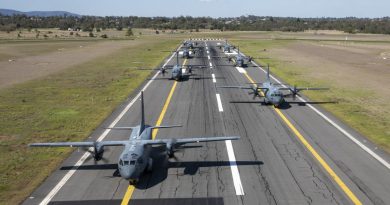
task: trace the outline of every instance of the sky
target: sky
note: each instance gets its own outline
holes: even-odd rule
[[[390,0],[136,0],[68,0],[0,0],[0,8],[11,9],[23,11],[66,11],[83,15],[110,16],[165,16],[169,17],[178,16],[199,16],[222,17],[235,17],[245,15],[268,16],[291,17],[365,17],[373,18],[378,17],[390,16]]]

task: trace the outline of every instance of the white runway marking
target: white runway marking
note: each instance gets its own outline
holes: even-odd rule
[[[221,101],[220,94],[217,93],[216,95],[217,99],[217,101],[219,112],[223,112],[222,102]]]
[[[211,60],[210,56],[208,54],[208,60]]]
[[[305,104],[309,107],[325,120],[335,127],[338,130],[369,154],[377,160],[388,169],[390,169],[390,164],[385,160],[362,143],[358,140],[352,135],[340,126],[335,122],[329,118],[324,114],[313,106],[309,104]],[[277,79],[272,75],[269,76],[278,83],[282,84],[283,87],[288,87],[284,85]],[[265,74],[266,72],[266,70],[265,70],[256,63],[254,61],[253,64],[263,71]],[[308,102],[302,98],[298,96],[299,97],[297,98],[303,102]]]
[[[208,49],[207,51],[206,51],[208,55],[209,53]]]
[[[234,188],[235,188],[236,195],[244,195],[244,192],[240,176],[236,161],[236,160],[233,147],[231,140],[226,140],[228,141],[225,141],[228,154],[231,171],[233,179]],[[216,95],[219,112],[223,112],[222,102],[221,101],[220,94],[217,93]],[[213,83],[217,83],[216,82],[215,74],[213,72],[212,75]],[[210,64],[210,68],[211,66],[211,62],[209,62]]]
[[[216,83],[216,80],[214,72],[212,75],[212,79],[213,83]]]
[[[244,68],[240,67],[236,67],[237,70],[241,73],[246,73],[246,70]]]
[[[77,170],[79,166],[81,166],[89,156],[90,154],[89,152],[85,152],[82,156],[76,163],[74,166],[76,169],[71,170],[66,173],[65,175],[57,184],[48,194],[42,201],[39,205],[47,205],[51,200],[65,184]],[[134,98],[115,119],[108,127],[114,127],[132,106],[140,96],[141,95],[140,91]],[[106,129],[99,137],[96,141],[102,141],[108,134],[111,130],[110,129]],[[159,75],[160,71],[158,71],[152,78],[152,80],[147,83],[143,88],[142,91],[145,91],[149,86],[153,80],[154,79]],[[172,54],[172,56],[164,63],[163,67],[165,67],[168,63],[175,55],[176,54]],[[179,48],[180,49],[181,45]]]
[[[210,67],[212,67],[212,63],[210,61],[209,63]]]
[[[235,156],[232,143],[231,140],[226,140],[228,141],[225,141],[228,154],[229,160],[230,165],[233,178],[234,188],[235,186],[236,195],[244,195],[244,192],[240,177],[239,171],[237,165]]]
[[[182,72],[183,74],[187,71],[186,70],[185,68],[182,68]]]

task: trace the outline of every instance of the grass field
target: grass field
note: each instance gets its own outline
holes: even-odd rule
[[[145,80],[149,72],[134,69],[137,65],[132,62],[146,62],[143,67],[155,68],[167,54],[160,50],[171,50],[186,38],[225,38],[239,46],[243,52],[255,57],[266,57],[270,59],[260,59],[260,63],[270,63],[272,72],[288,83],[306,86],[323,86],[332,88],[331,92],[306,92],[307,97],[317,101],[337,100],[340,104],[322,106],[331,112],[386,150],[390,152],[389,81],[388,61],[381,61],[389,55],[390,36],[380,35],[349,35],[352,44],[343,45],[346,34],[338,32],[312,32],[294,33],[272,32],[229,32],[203,31],[199,32],[179,31],[172,34],[168,32],[156,34],[154,30],[146,29],[133,29],[136,43],[120,45],[124,42],[129,42],[124,35],[125,31],[109,31],[109,39],[83,37],[75,38],[66,36],[68,32],[64,31],[62,39],[49,38],[34,40],[34,36],[19,39],[15,38],[16,33],[0,34],[0,45],[0,64],[12,58],[40,57],[54,53],[61,49],[71,52],[81,46],[102,49],[97,43],[108,43],[123,46],[116,50],[112,49],[104,55],[89,60],[63,69],[55,73],[9,87],[0,89],[0,164],[0,204],[17,204],[30,194],[72,151],[68,149],[28,149],[26,145],[34,141],[50,141],[83,140],[98,126],[103,119],[137,87]],[[377,72],[367,72],[367,68],[375,68]],[[53,30],[42,30],[42,34],[51,31],[54,36]]]
[[[158,40],[149,38],[141,39],[142,43],[134,46],[126,47],[118,51],[82,64],[77,65],[55,74],[0,90],[0,111],[1,115],[0,124],[0,204],[17,204],[30,194],[69,154],[72,150],[64,149],[49,150],[45,149],[28,149],[26,144],[36,141],[53,141],[82,140],[86,138],[119,103],[123,102],[126,97],[146,79],[150,72],[134,69],[134,61],[146,63],[142,67],[152,68],[158,65],[167,54],[160,50],[174,49],[180,41],[173,39]]]
[[[258,60],[262,65],[270,64],[271,72],[287,83],[292,85],[328,87],[332,89],[328,92],[304,92],[303,94],[315,101],[337,101],[337,104],[323,104],[321,106],[358,131],[375,143],[381,146],[386,151],[390,152],[390,91],[389,87],[390,83],[390,63],[384,55],[390,51],[390,42],[355,42],[345,45],[344,41],[339,42],[335,41],[328,42],[288,40],[241,40],[237,39],[233,41],[236,45],[240,45],[240,49],[247,54],[255,57],[266,58]]]

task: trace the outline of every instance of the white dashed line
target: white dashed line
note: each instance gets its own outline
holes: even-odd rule
[[[229,160],[230,165],[233,179],[234,187],[235,187],[236,195],[244,195],[244,192],[240,177],[240,175],[238,169],[234,152],[233,147],[231,140],[226,140],[228,141],[225,141],[228,154]]]
[[[217,101],[219,112],[223,112],[222,102],[221,101],[220,94],[217,93],[216,95],[217,99]]]
[[[213,83],[216,83],[216,80],[214,72],[212,75],[212,79]]]
[[[235,188],[236,195],[244,195],[244,192],[240,176],[236,161],[236,160],[233,147],[231,140],[226,140],[228,141],[225,141],[228,154],[231,171],[233,179],[234,188]],[[216,95],[219,112],[223,112],[222,102],[221,101],[220,94],[217,93]],[[213,83],[217,83],[216,82],[215,74],[213,72],[212,75]],[[211,61],[210,63],[209,61],[210,67],[212,67]]]
[[[245,69],[241,67],[236,67],[237,70],[241,73],[247,73]]]
[[[208,54],[208,60],[211,60],[210,56]]]
[[[210,67],[212,67],[212,63],[210,61],[209,63]]]
[[[207,51],[206,51],[208,55],[209,53],[208,49]]]

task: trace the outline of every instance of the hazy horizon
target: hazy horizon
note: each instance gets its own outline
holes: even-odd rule
[[[116,0],[112,1],[108,4],[101,1],[90,1],[86,0],[82,1],[72,0],[65,1],[51,0],[37,0],[33,2],[18,1],[12,0],[3,0],[0,7],[4,9],[11,9],[25,12],[32,11],[65,11],[81,15],[100,16],[131,16],[154,17],[175,17],[182,16],[223,18],[224,17],[236,17],[249,15],[262,16],[287,17],[312,18],[342,18],[346,17],[369,18],[379,18],[389,16],[390,1],[382,0],[367,1],[357,0],[354,1],[350,0],[339,1],[335,0],[319,0],[315,1],[307,0],[277,0],[270,2],[261,2],[257,0],[243,0],[239,2],[231,0],[189,0],[185,1],[171,0],[160,1],[156,0],[145,0],[135,3],[124,0]]]

